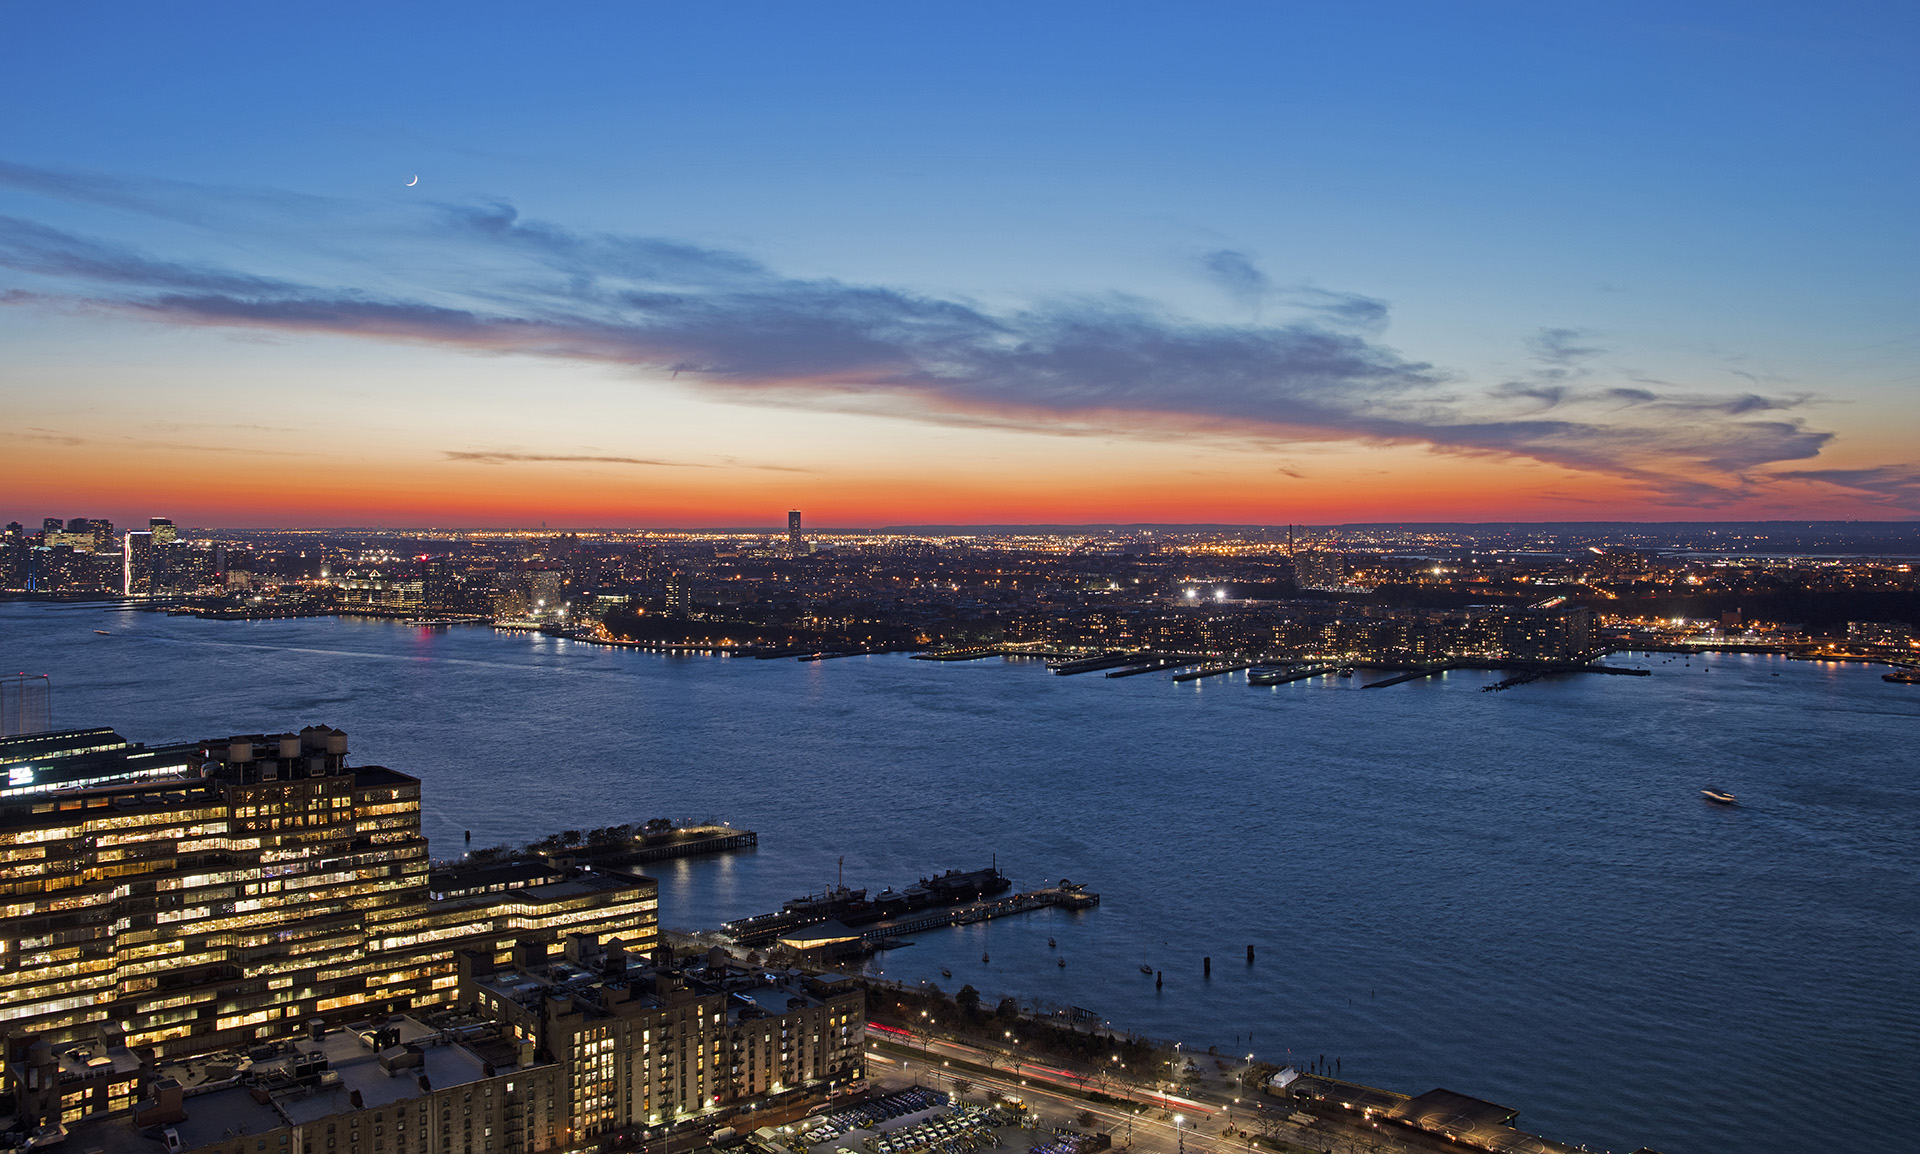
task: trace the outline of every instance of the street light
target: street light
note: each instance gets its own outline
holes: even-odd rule
[[[1184,1120],[1183,1115],[1174,1115],[1174,1123],[1178,1137],[1178,1148],[1179,1154],[1184,1154],[1184,1131],[1182,1127]]]
[[[1243,1097],[1245,1093],[1244,1076],[1250,1069],[1254,1054],[1250,1051],[1245,1058],[1245,1064],[1236,1076],[1239,1084],[1239,1095]],[[1232,1109],[1230,1105],[1229,1110],[1229,1120],[1232,1121]],[[1233,1103],[1237,1104],[1240,1100],[1240,1096],[1236,1096]]]

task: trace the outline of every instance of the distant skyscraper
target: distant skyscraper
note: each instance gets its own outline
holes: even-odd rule
[[[178,530],[170,518],[151,517],[149,531],[152,536],[154,545],[170,545],[177,540]]]
[[[791,510],[788,515],[788,552],[790,556],[799,556],[805,551],[802,535],[802,513],[798,510]]]
[[[152,593],[153,533],[129,530],[124,536],[122,543],[122,593],[126,596]]]
[[[691,582],[687,574],[680,572],[674,572],[668,575],[665,584],[665,600],[667,614],[672,617],[683,618],[689,616],[691,605]]]

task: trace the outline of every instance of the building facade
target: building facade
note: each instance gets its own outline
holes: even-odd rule
[[[864,1079],[864,990],[836,975],[805,975],[741,963],[720,951],[680,958],[634,954],[615,943],[601,944],[590,935],[575,935],[566,961],[540,967],[495,968],[480,954],[463,955],[458,999],[462,1009],[495,1018],[570,1069],[572,1101],[549,1108],[570,1108],[576,1141],[626,1128],[666,1125],[751,1101],[776,1102],[784,1096],[826,1096]]]
[[[317,725],[297,734],[257,735],[152,750],[127,743],[108,729],[0,741],[7,785],[0,793],[0,1022],[10,1062],[29,1039],[60,1046],[149,1047],[162,1057],[250,1046],[300,1033],[314,1020],[334,1023],[448,1000],[457,985],[454,952],[469,949],[490,957],[558,957],[567,933],[585,929],[653,947],[658,886],[649,879],[554,875],[516,889],[439,901],[430,898],[428,847],[421,830],[419,779],[381,767],[348,767],[346,734]]]

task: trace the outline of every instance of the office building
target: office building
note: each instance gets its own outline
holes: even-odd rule
[[[790,557],[797,557],[805,553],[806,549],[802,533],[802,513],[798,510],[791,510],[788,515],[787,540],[787,552]]]
[[[151,533],[130,530],[122,538],[122,586],[121,591],[124,596],[146,595],[153,593],[153,537]]]
[[[653,947],[658,885],[649,879],[552,872],[514,889],[434,900],[428,891],[428,847],[420,827],[420,781],[388,768],[348,766],[346,734],[319,725],[299,732],[148,749],[101,728],[0,741],[6,784],[0,798],[0,1017],[10,1063],[24,1043],[153,1049],[161,1058],[256,1046],[304,1031],[312,1019],[335,1023],[444,1002],[458,984],[453,953],[463,949],[502,960],[560,957],[565,933],[586,930]]]
[[[686,573],[676,571],[669,574],[665,581],[665,610],[669,617],[685,619],[691,614],[692,600],[691,579]]]

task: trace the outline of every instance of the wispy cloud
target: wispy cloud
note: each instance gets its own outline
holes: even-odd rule
[[[1209,280],[1242,305],[1257,305],[1270,289],[1270,282],[1248,254],[1236,250],[1223,249],[1201,254],[1200,267]]]
[[[26,427],[20,430],[0,430],[0,435],[8,436],[16,439],[36,441],[67,446],[78,446],[86,443],[82,438],[75,436],[37,427]]]
[[[1584,343],[1592,334],[1585,330],[1570,328],[1543,328],[1527,342],[1535,358],[1546,364],[1560,368],[1566,368],[1595,357],[1606,350],[1596,344]]]
[[[1902,512],[1920,513],[1920,466],[1907,465],[1873,467],[1796,470],[1783,471],[1773,475],[1776,479],[1818,482],[1837,487],[1876,500]]]
[[[730,458],[722,462],[699,462],[588,453],[558,454],[487,450],[443,450],[442,455],[445,460],[495,465],[522,463],[568,463],[607,464],[650,467],[711,469],[724,467],[786,472],[813,472],[807,467],[768,464],[744,463]]]
[[[1389,308],[1374,297],[1316,289],[1277,290],[1248,254],[1224,248],[1204,255],[1202,271],[1240,302],[1276,299],[1301,315],[1278,323],[1213,323],[1175,315],[1154,303],[1117,295],[1044,300],[1013,310],[879,285],[786,277],[741,253],[671,239],[586,232],[522,218],[508,202],[389,209],[258,192],[198,190],[44,172],[0,165],[0,183],[73,212],[76,206],[145,214],[168,225],[150,233],[177,248],[275,254],[227,260],[259,267],[245,272],[211,260],[169,257],[18,214],[0,217],[0,262],[35,300],[70,300],[163,322],[426,343],[474,352],[592,360],[655,374],[751,403],[849,408],[954,424],[1004,425],[1069,434],[1099,427],[1150,436],[1227,434],[1272,445],[1327,440],[1426,445],[1447,452],[1529,458],[1631,479],[1679,501],[1714,500],[1745,490],[1755,469],[1816,456],[1831,436],[1784,412],[1808,400],[1609,385],[1591,362],[1605,351],[1591,333],[1573,327],[1542,329],[1529,344],[1535,365],[1524,377],[1485,389],[1381,342]],[[541,459],[675,467],[675,462],[582,453]],[[535,458],[470,449],[447,459],[498,464]],[[318,215],[331,222],[324,241],[291,223]]]
[[[575,454],[540,454],[493,451],[463,451],[445,450],[442,455],[448,460],[497,465],[501,464],[534,462],[549,463],[585,463],[677,468],[710,468],[715,466],[698,463],[609,455]]]

